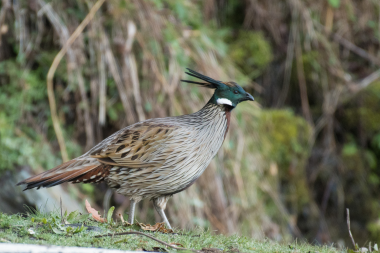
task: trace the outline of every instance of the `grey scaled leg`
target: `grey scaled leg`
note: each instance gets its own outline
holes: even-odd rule
[[[128,223],[133,224],[134,220],[134,216],[136,204],[136,200],[135,202],[132,198],[131,200],[129,214],[128,219]]]
[[[168,229],[172,229],[172,228],[165,214],[164,209],[166,208],[166,204],[169,198],[170,197],[158,197],[160,198],[153,199],[153,203],[156,210],[166,224]]]

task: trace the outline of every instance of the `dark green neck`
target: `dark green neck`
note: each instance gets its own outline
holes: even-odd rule
[[[215,93],[214,93],[212,97],[210,99],[207,104],[212,104],[217,105],[217,100],[216,102],[217,99]]]
[[[217,102],[217,95],[216,97],[215,92],[212,97],[210,99],[205,106],[206,107],[208,107],[210,105],[218,106],[222,107],[227,110],[230,111],[235,108],[235,107],[227,105],[218,105]]]

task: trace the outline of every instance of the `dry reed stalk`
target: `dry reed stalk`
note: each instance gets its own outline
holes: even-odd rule
[[[5,20],[7,12],[11,7],[11,5],[10,0],[2,0],[2,7],[0,11],[0,47],[1,45],[1,37],[3,33],[3,27]]]
[[[97,55],[97,63],[99,74],[99,111],[98,109],[99,116],[98,121],[101,126],[104,126],[106,122],[106,98],[107,94],[106,83],[106,75],[105,62],[106,58],[105,53],[105,49],[102,43],[98,41],[97,46],[98,50],[99,48],[99,52]]]
[[[333,9],[330,4],[327,4],[326,16],[325,21],[326,32],[329,33],[332,31],[334,15],[334,13]]]
[[[337,107],[351,98],[360,91],[366,88],[380,78],[380,70],[379,70],[372,73],[358,82],[354,83],[350,82],[345,86],[339,86],[334,89],[329,91],[324,97],[325,99],[322,106],[323,110],[323,114],[318,120],[313,132],[314,139],[322,129],[326,126],[328,126],[328,122],[332,122],[332,116],[335,112]],[[330,129],[329,133],[332,134],[332,127],[330,124]],[[315,174],[312,178],[316,178]],[[331,137],[327,139],[331,139]]]
[[[88,61],[91,69],[89,74],[90,90],[90,95],[88,101],[90,115],[92,128],[94,132],[92,136],[93,140],[92,139],[93,143],[98,142],[104,138],[99,137],[101,136],[101,129],[100,124],[96,124],[98,116],[98,110],[97,110],[99,98],[99,77],[98,72],[101,72],[97,69],[98,65],[97,58],[99,54],[97,49],[98,49],[97,45],[98,39],[95,26],[97,26],[97,19],[95,15],[92,22],[88,27],[88,31],[87,33],[89,38],[88,43],[88,49],[89,59]],[[81,50],[84,51],[84,47],[82,45]],[[84,44],[83,39],[81,44]],[[86,64],[82,64],[83,67]]]
[[[63,47],[54,59],[52,64],[48,72],[47,77],[47,86],[49,102],[53,124],[61,151],[62,159],[65,162],[69,160],[63,135],[60,125],[58,116],[57,114],[55,98],[53,88],[53,80],[54,74],[61,60],[67,51],[70,46],[75,40],[82,32],[83,30],[91,20],[95,14],[97,10],[101,7],[105,0],[98,0],[90,10],[85,18],[70,37],[65,43]],[[45,4],[41,6],[46,6]]]
[[[334,40],[343,46],[357,55],[365,59],[378,66],[380,66],[380,59],[377,57],[369,53],[365,50],[355,45],[355,44],[348,40],[343,37],[337,33],[334,33],[331,35]],[[320,29],[323,33],[328,34],[329,34],[328,30],[323,26],[320,23],[314,22],[315,26]]]
[[[275,193],[267,180],[265,180],[260,183],[260,187],[264,192],[268,193],[279,210],[282,217],[287,223],[295,237],[300,238],[302,238],[302,234],[301,232],[293,220],[292,220],[290,215],[288,211],[282,202],[276,191]]]
[[[137,65],[135,57],[133,53],[129,53],[127,57],[128,59],[129,66],[132,84],[133,84],[133,93],[135,100],[136,110],[138,115],[139,121],[142,121],[146,119],[145,116],[142,105],[142,101],[140,93],[140,82],[139,84]]]
[[[286,57],[284,73],[283,86],[277,102],[277,107],[281,107],[284,103],[288,94],[289,87],[292,68],[292,64],[293,62],[295,45],[296,41],[296,37],[299,29],[298,26],[298,14],[295,9],[292,12],[292,18],[291,29],[288,40]]]
[[[26,55],[26,58],[33,58],[29,56],[31,55],[38,50],[42,41],[45,28],[42,16],[42,14],[39,15],[37,11],[37,22],[38,32],[36,37],[34,43],[30,43],[32,44],[32,46],[28,55]],[[26,65],[25,69],[31,69],[32,59],[29,59],[28,63]]]
[[[127,92],[123,83],[117,67],[118,66],[114,55],[110,47],[109,41],[104,31],[102,29],[101,31],[101,35],[103,47],[105,48],[105,55],[107,64],[109,69],[116,84],[117,88],[119,92],[120,99],[123,105],[124,110],[126,114],[126,121],[128,124],[132,124],[136,122],[137,122],[137,118],[135,114],[132,109],[132,105],[131,102],[128,97]]]
[[[350,219],[349,210],[350,209],[346,208],[347,220],[347,225],[349,234],[351,241],[353,244],[354,249],[358,248],[357,247],[357,244],[355,242],[354,238],[353,238],[350,226]]]
[[[245,134],[240,131],[239,130],[237,135],[238,135],[236,155],[235,161],[233,167],[234,176],[236,181],[236,184],[238,189],[238,193],[242,202],[242,206],[244,209],[248,207],[248,203],[247,196],[246,197],[244,182],[241,173],[241,164],[243,156],[245,144],[244,141],[244,135]]]
[[[92,124],[92,120],[90,114],[90,108],[87,96],[86,91],[85,85],[83,77],[81,73],[82,72],[80,68],[77,68],[76,72],[77,82],[78,84],[81,97],[82,104],[82,108],[84,112],[84,121],[86,136],[86,143],[85,150],[89,150],[95,143],[93,129]]]
[[[307,87],[305,77],[303,64],[302,59],[302,50],[300,41],[301,39],[299,34],[298,33],[296,40],[295,52],[296,56],[296,61],[297,71],[298,81],[300,92],[301,101],[301,105],[303,113],[304,116],[311,126],[315,125],[314,124],[310,110],[309,102],[308,98]]]
[[[138,77],[138,72],[136,60],[134,55],[132,51],[132,47],[136,33],[136,26],[134,22],[130,21],[128,23],[128,37],[126,41],[124,51],[123,49],[123,54],[125,74],[129,72],[129,78],[132,83],[136,109],[139,121],[145,120],[145,115],[142,106],[142,101],[140,93],[140,85]],[[128,80],[124,80],[125,82]]]

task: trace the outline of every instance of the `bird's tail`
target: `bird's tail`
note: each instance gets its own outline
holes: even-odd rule
[[[18,185],[26,184],[24,191],[30,189],[37,187],[38,189],[41,187],[50,187],[61,184],[65,182],[69,182],[78,183],[82,182],[85,183],[96,183],[102,181],[109,174],[110,170],[113,166],[100,163],[97,159],[91,158],[77,158],[64,163],[54,168],[29,178],[22,181],[17,184]]]

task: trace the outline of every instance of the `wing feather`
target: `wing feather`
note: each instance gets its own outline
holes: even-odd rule
[[[92,158],[96,158],[100,163],[110,165],[132,168],[139,168],[158,167],[162,166],[170,152],[158,152],[162,149],[169,149],[168,144],[173,137],[173,131],[177,129],[177,126],[150,121],[136,124],[121,130],[113,135],[112,138],[106,138],[107,142],[99,144],[87,153]]]

